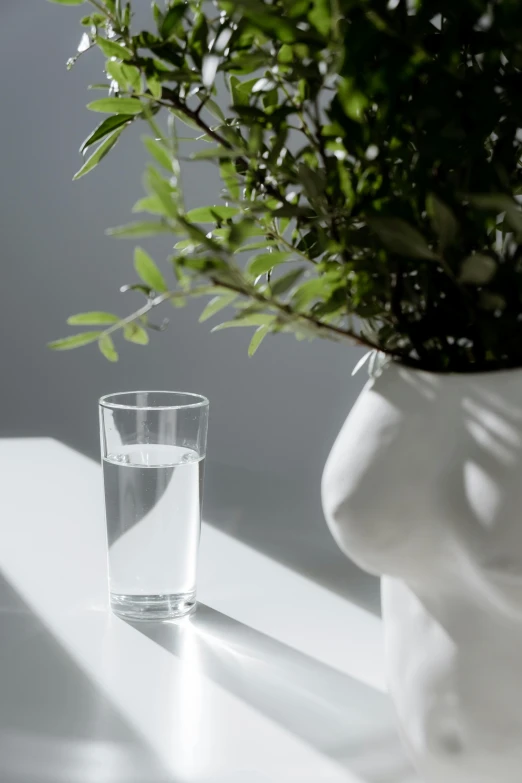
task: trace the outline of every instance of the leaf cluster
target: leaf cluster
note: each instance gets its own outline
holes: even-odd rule
[[[87,175],[110,152],[128,126],[140,121],[150,130],[144,141],[150,160],[144,179],[145,195],[136,204],[139,222],[110,230],[113,237],[145,237],[160,233],[173,234],[173,251],[162,272],[144,250],[136,250],[135,267],[146,304],[126,319],[102,313],[82,314],[75,323],[107,327],[56,341],[52,347],[64,349],[96,340],[108,360],[117,357],[111,335],[121,329],[126,339],[144,345],[149,311],[167,299],[179,307],[189,295],[210,295],[202,321],[232,308],[232,315],[217,327],[254,326],[250,354],[270,332],[291,332],[300,340],[318,336],[352,340],[418,367],[436,371],[473,371],[522,365],[522,213],[518,201],[522,188],[522,5],[516,0],[389,0],[234,0],[153,2],[150,30],[134,30],[132,2],[91,0],[78,55],[96,47],[104,54],[107,96],[90,102],[88,109],[108,115],[81,146],[86,158],[76,177]],[[186,211],[180,165],[187,159],[219,168],[222,185],[221,202]],[[82,5],[81,0],[51,0],[64,5]]]

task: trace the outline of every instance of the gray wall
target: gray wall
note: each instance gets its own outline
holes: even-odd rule
[[[107,363],[94,346],[67,353],[51,353],[44,343],[67,333],[66,315],[92,308],[127,313],[140,301],[134,294],[119,294],[120,284],[133,281],[132,243],[104,237],[105,227],[129,222],[131,206],[142,194],[140,181],[146,158],[139,137],[144,130],[131,130],[97,170],[75,184],[70,179],[79,166],[78,146],[100,117],[85,110],[85,102],[100,94],[86,92],[87,83],[102,81],[101,60],[95,55],[84,55],[70,73],[64,68],[79,39],[81,8],[61,8],[39,0],[0,0],[0,146],[2,161],[0,227],[2,243],[2,274],[0,318],[0,346],[3,370],[0,388],[0,432],[7,434],[50,434],[91,455],[96,455],[98,438],[96,400],[102,393],[133,388],[174,388],[204,393],[211,399],[210,459],[248,471],[254,482],[263,471],[263,486],[270,488],[270,474],[294,487],[294,492],[310,498],[308,527],[319,535],[330,556],[335,551],[325,531],[318,503],[320,473],[330,445],[364,381],[363,372],[353,380],[349,373],[361,352],[357,348],[328,342],[301,343],[288,336],[268,338],[254,359],[247,358],[248,333],[240,329],[210,335],[208,324],[197,324],[201,301],[176,312],[168,304],[158,316],[171,315],[169,331],[153,336],[149,348],[122,344],[119,364]],[[207,164],[191,166],[185,182],[190,205],[208,204],[218,185]],[[156,244],[157,259],[168,246]],[[337,566],[345,568],[339,555]]]

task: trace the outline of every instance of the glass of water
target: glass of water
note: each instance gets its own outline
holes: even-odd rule
[[[101,443],[109,556],[109,578],[111,606],[116,614],[129,619],[171,619],[188,614],[195,607],[197,563],[200,533],[204,462],[205,458],[209,404],[206,398],[195,394],[163,391],[139,391],[111,394],[99,400]]]

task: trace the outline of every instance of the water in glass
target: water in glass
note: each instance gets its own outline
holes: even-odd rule
[[[135,608],[142,604],[152,617],[155,607],[160,614],[169,606],[183,605],[182,609],[194,601],[196,582],[197,555],[199,543],[204,460],[193,450],[182,446],[145,444],[120,447],[117,454],[108,454],[103,463],[110,569],[110,586],[112,603],[124,614],[126,604]]]

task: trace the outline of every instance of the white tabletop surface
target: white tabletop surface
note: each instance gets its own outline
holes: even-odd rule
[[[52,439],[0,439],[0,783],[295,783],[412,783],[416,781],[398,740],[391,706],[385,692],[380,618],[210,524],[203,524],[198,587],[199,609],[194,617],[178,623],[126,623],[108,611],[105,535],[100,467],[96,463]]]

